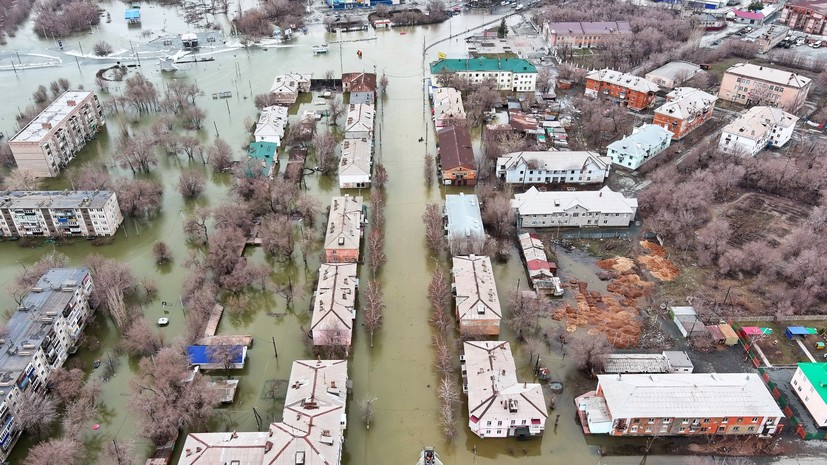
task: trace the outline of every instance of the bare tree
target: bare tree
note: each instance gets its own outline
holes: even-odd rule
[[[454,325],[449,313],[451,302],[451,290],[445,275],[441,268],[437,267],[434,272],[428,288],[428,298],[432,311],[431,322],[437,329],[443,333],[447,333]]]
[[[374,166],[374,170],[372,182],[373,186],[379,189],[382,189],[388,180],[389,176],[384,166],[381,162],[377,162]]]
[[[543,299],[536,293],[532,291],[521,291],[514,289],[509,294],[509,304],[511,308],[511,317],[508,319],[508,323],[518,336],[518,339],[525,340],[527,336],[536,332],[539,326],[539,318],[548,313]]]
[[[294,229],[293,224],[289,217],[276,214],[270,214],[262,222],[259,234],[262,240],[262,247],[267,253],[281,261],[289,260],[295,249]]]
[[[67,175],[73,190],[108,190],[112,188],[112,180],[105,165],[94,163],[88,163],[80,166],[70,166],[67,170]]]
[[[611,353],[613,349],[607,338],[602,332],[594,336],[581,332],[574,337],[571,343],[572,352],[579,369],[588,375],[593,376],[603,370],[604,356]]]
[[[241,358],[243,353],[242,346],[234,345],[215,345],[207,347],[207,352],[210,362],[221,366],[225,371],[228,380],[230,377],[230,369],[232,369],[237,360]]]
[[[383,74],[379,80],[378,84],[379,84],[380,91],[384,93],[387,89],[389,82],[389,80],[386,74]]]
[[[482,218],[487,230],[493,236],[499,239],[505,239],[512,236],[515,228],[515,215],[508,198],[504,195],[500,195],[487,200],[482,203]]]
[[[17,404],[15,416],[17,423],[22,430],[38,438],[43,437],[48,433],[57,417],[56,406],[54,401],[44,395],[30,390],[24,394]]]
[[[100,56],[106,56],[110,55],[113,51],[112,46],[108,43],[104,41],[98,41],[93,48],[95,55]]]
[[[137,356],[151,356],[158,352],[163,346],[163,341],[159,336],[152,328],[149,322],[145,317],[141,316],[131,322],[123,340],[123,345],[130,355]]]
[[[434,254],[439,254],[445,248],[444,231],[444,226],[443,217],[437,204],[433,203],[428,203],[422,218],[426,228],[425,238],[428,246]]]
[[[338,126],[338,120],[344,115],[346,108],[342,102],[339,98],[333,98],[328,101],[327,109],[328,113],[328,121],[330,125],[334,126]]]
[[[192,105],[184,108],[180,113],[180,117],[183,123],[184,129],[195,130],[200,130],[206,117],[206,112],[200,106]]]
[[[359,402],[361,420],[365,423],[366,429],[369,429],[375,412],[375,403],[378,399],[370,394],[366,394]]]
[[[337,170],[339,160],[335,152],[337,143],[335,136],[329,131],[318,133],[313,137],[313,145],[315,149],[316,162],[321,173],[325,175],[329,175]]]
[[[384,251],[384,245],[385,241],[384,234],[384,230],[380,227],[373,227],[368,236],[368,250],[369,266],[372,276],[375,277],[376,273],[384,264],[387,260],[387,257]]]
[[[23,191],[38,190],[41,181],[31,171],[26,169],[14,168],[9,172],[4,181],[4,187],[8,190]]]
[[[443,434],[448,441],[455,439],[457,434],[454,416],[454,406],[460,402],[459,391],[455,383],[451,377],[443,377],[437,390],[437,394],[441,402],[441,416],[442,430]]]
[[[145,173],[158,164],[158,159],[156,155],[156,139],[151,135],[147,133],[140,133],[134,136],[121,138],[118,144],[115,158],[121,168],[128,168],[134,173],[142,172]]]
[[[61,404],[65,404],[76,398],[80,394],[84,384],[84,379],[85,375],[83,371],[77,368],[69,369],[61,368],[57,368],[50,374],[49,379],[50,392],[59,400]]]
[[[173,255],[171,250],[165,242],[161,241],[156,241],[153,245],[153,255],[154,255],[156,264],[159,265],[171,262],[173,259]]]
[[[107,441],[105,446],[98,460],[98,465],[132,465],[138,463],[138,459],[134,441],[119,439],[117,440],[113,438],[112,441]]]
[[[95,284],[92,293],[92,301],[96,306],[100,306],[107,310],[118,328],[122,334],[129,328],[130,314],[125,302],[126,297],[134,292],[136,288],[136,280],[128,265],[93,253],[85,258],[85,264],[89,269]]]
[[[233,161],[232,149],[222,138],[216,138],[212,146],[207,151],[209,152],[208,159],[210,165],[215,172],[221,172],[230,168]]]
[[[368,282],[366,295],[365,293],[366,302],[363,309],[365,314],[363,322],[366,330],[370,335],[370,344],[373,348],[373,340],[374,332],[382,327],[385,305],[383,301],[381,287],[377,281],[372,280]]]
[[[434,156],[430,153],[426,153],[424,157],[424,176],[428,187],[432,186],[434,174]]]
[[[83,443],[79,441],[67,438],[56,438],[47,441],[41,442],[31,448],[24,461],[28,465],[81,465],[84,461],[85,456]]]
[[[193,198],[199,196],[203,191],[206,184],[206,179],[203,172],[195,169],[188,169],[181,172],[178,182],[178,188],[180,193],[186,198]]]
[[[187,238],[187,240],[199,245],[206,245],[209,240],[209,232],[207,223],[213,212],[208,208],[202,207],[198,207],[193,213],[185,218],[183,225],[183,231]]]

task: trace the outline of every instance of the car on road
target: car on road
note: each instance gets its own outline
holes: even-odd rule
[[[524,4],[520,4],[516,6],[515,10],[518,11],[522,10],[524,6],[522,5]]]

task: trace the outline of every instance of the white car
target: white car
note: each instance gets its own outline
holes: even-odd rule
[[[516,6],[515,10],[517,11],[522,10],[524,6],[522,5],[524,4],[520,4]]]

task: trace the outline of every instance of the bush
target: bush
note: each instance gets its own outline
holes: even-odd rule
[[[100,18],[97,5],[86,0],[46,0],[39,5],[34,25],[34,32],[41,37],[65,37],[77,32],[88,31],[95,25],[99,24]]]
[[[94,46],[94,54],[97,56],[107,56],[109,55],[114,51],[111,45],[104,41],[98,41]]]

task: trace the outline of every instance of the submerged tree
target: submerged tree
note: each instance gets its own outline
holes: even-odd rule
[[[366,302],[364,308],[364,325],[366,330],[370,335],[370,344],[373,348],[373,340],[374,332],[382,327],[385,305],[383,301],[381,287],[377,281],[372,280],[368,282],[366,296]]]
[[[375,403],[378,399],[370,394],[366,394],[359,402],[361,420],[365,423],[366,429],[369,429],[372,420],[374,416],[375,410]]]

